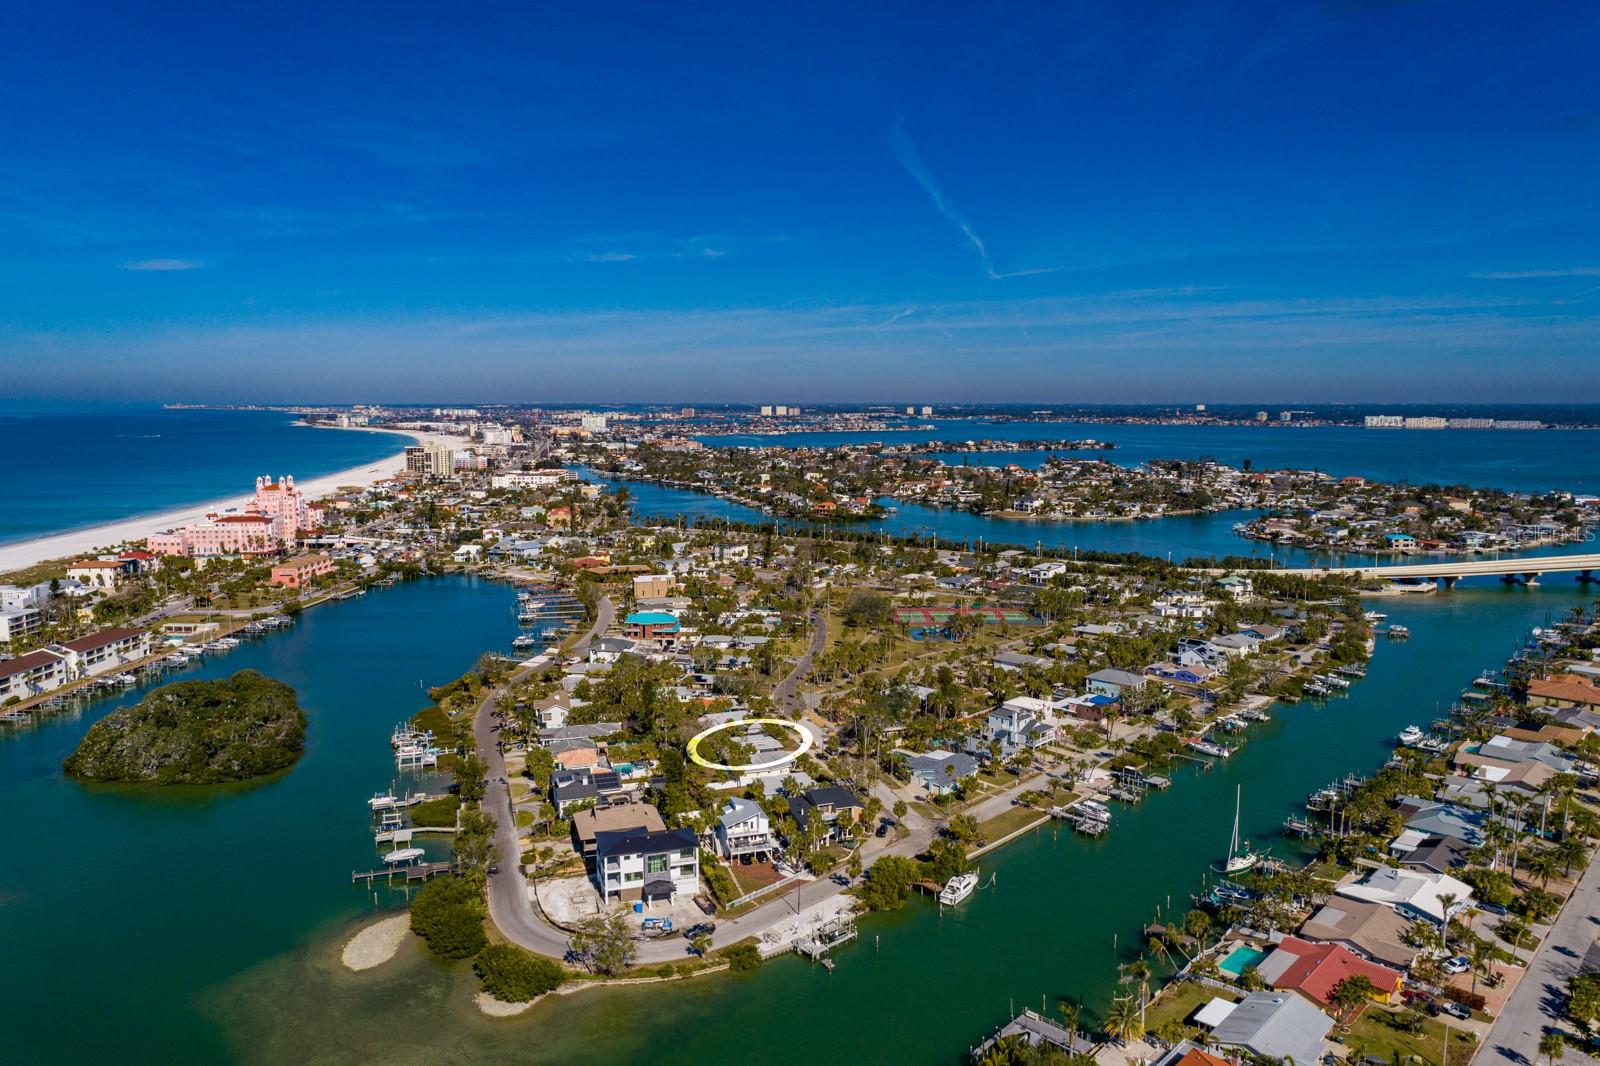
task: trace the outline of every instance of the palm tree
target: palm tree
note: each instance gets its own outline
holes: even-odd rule
[[[1563,1034],[1559,1029],[1550,1028],[1545,1030],[1540,1038],[1538,1046],[1538,1054],[1544,1057],[1548,1066],[1552,1066],[1564,1057],[1566,1040]]]
[[[1478,982],[1481,975],[1487,972],[1493,960],[1494,950],[1491,944],[1485,939],[1475,939],[1468,953],[1472,966],[1472,992],[1476,995]]]
[[[1332,990],[1331,1002],[1340,1009],[1342,1015],[1348,1015],[1379,994],[1379,990],[1370,979],[1363,975],[1355,975],[1341,980]]]
[[[1125,1044],[1141,1039],[1144,1034],[1144,1026],[1141,1005],[1136,1003],[1132,996],[1120,996],[1112,1000],[1106,1016],[1105,1030],[1108,1035],[1119,1042]]]
[[[1438,898],[1443,915],[1442,928],[1443,937],[1442,942],[1443,949],[1448,952],[1448,938],[1450,915],[1450,910],[1459,897],[1454,893],[1447,892],[1439,894]]]
[[[1563,876],[1569,875],[1573,866],[1584,863],[1588,854],[1587,849],[1581,841],[1574,837],[1566,837],[1554,848],[1554,857],[1561,863]]]
[[[1078,1004],[1068,999],[1061,999],[1058,1003],[1058,1011],[1061,1016],[1063,1027],[1072,1032],[1077,1032],[1080,1013],[1080,1008]]]
[[[1542,850],[1529,858],[1526,868],[1530,876],[1536,876],[1540,878],[1542,888],[1547,889],[1549,880],[1557,871],[1558,863],[1552,850]]]

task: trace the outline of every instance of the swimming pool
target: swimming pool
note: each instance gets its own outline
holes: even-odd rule
[[[1240,944],[1219,964],[1218,969],[1233,977],[1238,978],[1246,968],[1257,964],[1266,957],[1267,953],[1245,944]]]

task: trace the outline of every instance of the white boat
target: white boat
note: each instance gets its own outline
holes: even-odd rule
[[[392,792],[376,794],[368,800],[369,808],[374,811],[380,811],[395,807],[397,803],[397,797]]]
[[[1186,746],[1200,753],[1220,758],[1225,758],[1232,754],[1232,750],[1222,745],[1196,737],[1185,740]]]
[[[1408,628],[1402,625],[1396,624],[1391,624],[1387,629],[1386,634],[1390,639],[1397,640],[1404,640],[1409,638],[1410,632]]]
[[[1397,739],[1400,745],[1408,747],[1413,747],[1421,743],[1426,735],[1420,728],[1413,724],[1404,728],[1399,734]]]
[[[938,899],[941,906],[954,906],[964,901],[971,896],[976,889],[979,878],[977,872],[968,872],[955,875],[948,881],[939,895]]]
[[[410,864],[423,857],[425,853],[424,849],[417,847],[409,847],[394,850],[384,854],[382,858],[384,863],[390,865],[399,865]]]
[[[517,649],[530,648],[537,646],[538,642],[537,638],[531,635],[522,635],[513,639],[512,643],[512,647]]]
[[[1231,875],[1248,870],[1257,865],[1261,857],[1254,853],[1247,841],[1242,844],[1242,851],[1239,831],[1240,807],[1242,800],[1242,788],[1236,785],[1236,810],[1228,854],[1221,867],[1222,872]]]
[[[1085,799],[1078,802],[1074,807],[1082,814],[1095,820],[1109,822],[1111,818],[1111,811],[1106,805],[1098,801],[1090,799]]]
[[[1364,618],[1369,622],[1381,622],[1387,620],[1387,615],[1381,612],[1369,610],[1364,613]]]

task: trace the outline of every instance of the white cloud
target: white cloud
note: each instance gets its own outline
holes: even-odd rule
[[[1515,271],[1497,271],[1475,272],[1469,275],[1475,279],[1498,280],[1513,280],[1600,276],[1600,267],[1576,267],[1572,268],[1538,269]]]
[[[125,262],[120,267],[124,270],[138,272],[164,272],[187,271],[203,269],[206,264],[197,260],[170,258],[152,258]]]

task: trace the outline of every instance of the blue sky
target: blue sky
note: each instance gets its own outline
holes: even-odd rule
[[[1600,6],[1588,3],[1279,3],[949,5],[892,4],[556,6],[522,12],[434,4],[209,10],[203,6],[42,4],[14,8],[0,50],[0,396],[217,401],[491,400],[1098,401],[1600,399]]]

